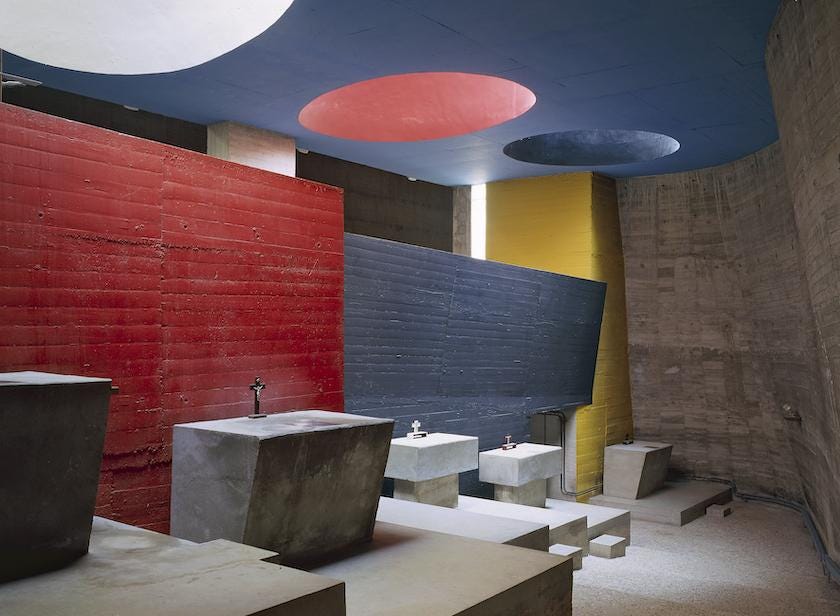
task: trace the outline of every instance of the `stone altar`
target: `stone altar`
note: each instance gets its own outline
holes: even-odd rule
[[[636,441],[629,444],[618,444],[605,447],[603,496],[628,499],[640,499],[656,491],[664,486],[673,445],[658,442]]]
[[[171,531],[174,536],[199,542],[222,538],[278,552],[275,561],[287,564],[307,564],[321,560],[329,554],[371,539],[393,425],[393,420],[316,410],[307,410],[250,418],[246,417],[175,425],[173,436],[173,467]]]
[[[0,582],[41,573],[65,566],[87,553],[95,505],[111,389],[111,379],[84,377],[37,372],[0,373],[0,467],[4,473],[0,488]]]
[[[394,479],[394,498],[453,508],[458,505],[458,473],[476,469],[478,465],[478,438],[474,437],[440,433],[431,433],[423,437],[407,437],[392,439],[384,476]]]
[[[521,443],[512,448],[504,447],[479,453],[479,477],[480,481],[494,484],[495,499],[504,502],[540,507],[544,507],[547,495],[547,479],[558,475],[562,472],[563,462],[562,448],[553,446],[528,443]]]

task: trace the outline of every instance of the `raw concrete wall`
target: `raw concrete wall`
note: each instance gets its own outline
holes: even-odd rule
[[[840,562],[840,388],[840,202],[840,41],[840,3],[836,0],[784,0],[769,35],[766,62],[785,161],[786,176],[790,187],[808,291],[813,311],[817,337],[814,353],[819,366],[814,372],[823,388],[826,405],[802,408],[804,445],[799,453],[804,493],[835,562]]]
[[[756,154],[724,166],[683,173],[623,180],[618,183],[625,262],[633,411],[636,435],[674,444],[672,465],[691,473],[735,479],[740,488],[797,499],[801,496],[798,463],[805,448],[798,423],[784,421],[782,406],[787,403],[800,412],[822,407],[814,357],[815,341],[790,198],[779,147],[772,146]]]
[[[408,177],[311,152],[297,155],[297,176],[343,188],[345,196],[345,232],[381,238],[440,250],[453,251],[453,188],[420,181],[410,181]]]

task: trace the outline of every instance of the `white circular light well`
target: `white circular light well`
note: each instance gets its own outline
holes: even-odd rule
[[[3,27],[0,31],[0,48],[33,61],[61,68],[94,73],[128,75],[174,72],[202,64],[233,50],[264,32],[286,12],[294,0],[250,0],[244,1],[202,0],[0,0]]]

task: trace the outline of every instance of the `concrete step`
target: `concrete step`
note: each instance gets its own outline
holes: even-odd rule
[[[587,517],[587,533],[589,540],[605,533],[625,537],[629,546],[631,538],[631,515],[629,511],[615,508],[548,498],[545,506],[552,511],[569,515],[582,515]]]
[[[457,510],[543,524],[549,526],[549,544],[563,544],[577,546],[583,549],[584,555],[588,554],[587,518],[585,514],[564,512],[547,509],[460,495]]]
[[[624,556],[626,551],[627,541],[625,538],[612,535],[601,535],[589,541],[590,549],[590,554],[597,557],[610,559]]]
[[[732,507],[730,502],[726,504],[717,504],[711,505],[706,508],[706,515],[713,517],[722,518],[729,516],[732,512]]]
[[[550,546],[548,551],[552,554],[571,558],[573,562],[573,569],[578,570],[582,569],[583,559],[583,551],[581,547],[562,544],[556,544],[551,546]]]

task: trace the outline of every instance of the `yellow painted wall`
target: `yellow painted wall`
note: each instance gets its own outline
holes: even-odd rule
[[[582,491],[601,483],[603,470],[603,450],[606,445],[618,442],[633,432],[629,378],[623,256],[615,184],[612,179],[587,172],[495,182],[487,185],[487,258],[491,260],[607,282],[607,293],[597,361],[592,404],[577,410],[577,491]]]

